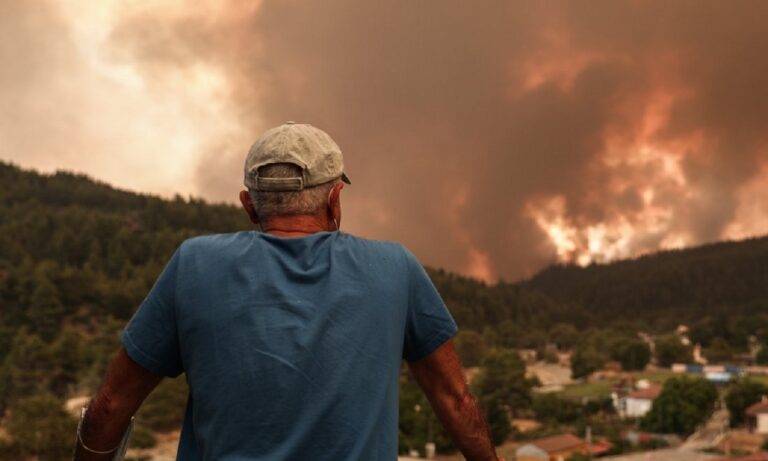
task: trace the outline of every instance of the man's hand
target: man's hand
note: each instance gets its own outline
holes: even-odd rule
[[[101,451],[111,450],[119,445],[133,415],[150,392],[158,385],[163,377],[150,372],[133,361],[122,347],[110,363],[106,376],[97,393],[90,403],[83,422],[81,436],[83,443],[92,450]],[[78,440],[74,458],[75,461],[94,461],[111,460],[114,456],[114,452],[106,454],[89,453]]]
[[[460,362],[451,340],[449,340],[428,356],[415,362],[408,362],[411,371],[430,402],[437,415],[455,443],[468,461],[504,461],[497,457],[491,438],[490,433],[482,412],[467,385]]]

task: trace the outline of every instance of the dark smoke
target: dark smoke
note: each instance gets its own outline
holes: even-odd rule
[[[198,193],[209,198],[230,200],[239,188],[241,162],[248,145],[262,130],[287,120],[306,121],[326,130],[341,144],[353,185],[345,190],[344,228],[354,233],[405,242],[427,263],[486,277],[521,278],[558,257],[584,262],[628,256],[668,246],[697,243],[734,236],[734,223],[744,232],[764,232],[745,210],[745,186],[764,180],[768,147],[768,3],[760,1],[684,1],[496,2],[434,1],[363,2],[335,0],[318,2],[270,1],[250,9],[235,1],[220,7],[203,6],[183,12],[149,8],[125,14],[110,37],[115,58],[151,77],[204,65],[222,69],[230,84],[226,102],[240,123],[239,131],[226,139],[209,139],[196,170]],[[551,225],[568,230],[566,245],[545,228]]]

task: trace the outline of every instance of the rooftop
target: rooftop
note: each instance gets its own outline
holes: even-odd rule
[[[642,389],[638,389],[628,393],[627,398],[641,399],[648,400],[654,400],[658,397],[661,392],[661,387],[657,385],[651,385],[650,387]]]
[[[609,452],[613,448],[613,444],[604,440],[600,440],[602,441],[597,441],[592,444],[589,448],[589,452],[594,456],[599,456]]]
[[[768,413],[768,400],[764,396],[761,401],[754,404],[749,407],[745,410],[746,414],[752,416],[759,414],[763,414]]]

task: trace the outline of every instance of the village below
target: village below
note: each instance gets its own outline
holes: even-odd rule
[[[768,237],[651,254],[634,259],[586,266],[553,264],[527,280],[490,284],[439,269],[427,269],[461,329],[454,339],[472,389],[482,406],[500,454],[508,461],[656,460],[682,461],[713,460],[768,461]],[[84,176],[63,172],[47,176],[0,162],[0,333],[0,460],[70,460],[78,414],[94,390],[118,344],[120,332],[179,243],[193,235],[249,229],[236,207],[177,197],[171,200],[118,190]],[[174,460],[188,389],[184,377],[164,380],[139,411],[128,457],[134,461]],[[462,460],[404,365],[401,373],[399,439],[401,459]]]
[[[528,461],[577,461],[597,459],[621,461],[768,460],[768,351],[757,345],[757,338],[751,337],[749,352],[724,356],[714,349],[711,355],[717,362],[704,356],[700,344],[692,344],[689,326],[681,325],[668,335],[655,337],[639,331],[636,338],[607,345],[607,356],[586,354],[579,344],[580,333],[564,324],[552,330],[552,341],[543,350],[525,349],[516,350],[518,357],[507,357],[509,367],[517,370],[516,376],[490,367],[491,361],[466,370],[467,377],[483,399],[489,389],[483,380],[493,380],[494,386],[502,386],[520,393],[514,398],[522,404],[496,419],[489,413],[501,455],[507,460]],[[401,460],[430,458],[440,460],[464,460],[460,455],[432,456],[433,446],[429,444],[424,450],[414,450]],[[470,356],[476,353],[474,342],[460,342],[463,355]]]

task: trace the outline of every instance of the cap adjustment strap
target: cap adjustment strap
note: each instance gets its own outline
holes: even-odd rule
[[[256,189],[260,191],[296,191],[303,190],[304,186],[303,178],[299,177],[289,178],[274,178],[256,177]]]

